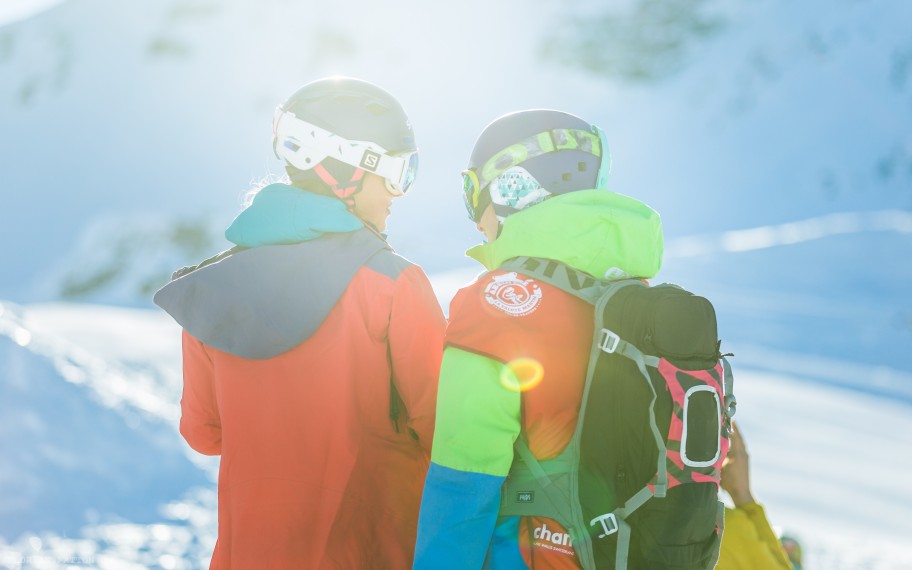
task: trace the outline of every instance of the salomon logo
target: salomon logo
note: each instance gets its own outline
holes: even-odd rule
[[[372,172],[376,171],[379,164],[380,157],[381,155],[375,152],[369,150],[365,150],[360,163],[361,167]]]
[[[516,503],[534,503],[534,492],[528,491],[526,492],[518,492],[516,496]]]

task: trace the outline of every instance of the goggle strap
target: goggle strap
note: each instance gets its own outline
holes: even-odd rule
[[[577,129],[554,129],[542,132],[518,142],[498,152],[485,163],[477,174],[480,188],[484,188],[495,178],[507,170],[532,158],[560,150],[578,150],[589,153],[602,159],[602,138],[599,134]]]
[[[275,154],[280,155],[279,148],[283,147],[293,155],[299,153],[316,152],[319,158],[330,157],[356,168],[366,168],[380,177],[391,181],[401,187],[408,174],[410,166],[410,155],[415,155],[417,151],[408,152],[403,155],[390,154],[386,149],[372,142],[348,140],[298,118],[294,114],[279,107],[276,111],[273,130],[276,141]],[[290,137],[293,148],[286,146]]]

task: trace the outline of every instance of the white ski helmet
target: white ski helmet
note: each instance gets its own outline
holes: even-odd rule
[[[360,181],[366,171],[385,179],[387,190],[394,195],[403,195],[412,188],[417,172],[417,149],[411,124],[402,107],[392,95],[370,82],[349,77],[333,77],[313,81],[300,88],[276,109],[273,125],[273,147],[277,157],[286,161],[290,171],[314,171],[340,199],[347,199],[360,189]],[[333,160],[355,168],[350,180],[337,181],[333,175]]]

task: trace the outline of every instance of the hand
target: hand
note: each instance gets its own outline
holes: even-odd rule
[[[749,504],[756,503],[750,490],[749,473],[749,457],[739,429],[733,422],[730,437],[730,447],[727,457],[722,466],[721,483],[722,488],[728,493],[736,507]]]

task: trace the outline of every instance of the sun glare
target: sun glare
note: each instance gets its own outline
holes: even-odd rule
[[[522,357],[515,359],[507,363],[502,370],[500,376],[501,384],[506,388],[512,391],[518,392],[522,392],[530,390],[536,387],[542,381],[544,373],[543,366],[535,359]]]

